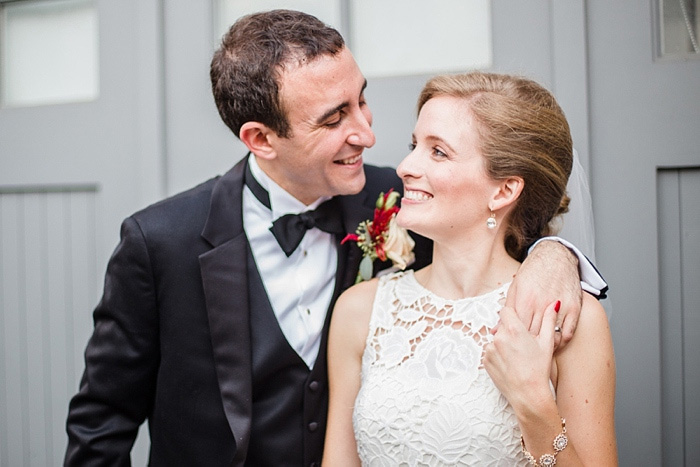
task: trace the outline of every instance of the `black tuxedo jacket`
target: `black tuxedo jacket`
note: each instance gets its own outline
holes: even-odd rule
[[[147,418],[151,440],[150,465],[242,465],[245,461],[251,426],[251,361],[247,265],[248,243],[242,225],[242,195],[245,158],[224,175],[142,210],[122,222],[121,239],[108,265],[102,299],[94,311],[94,332],[85,351],[86,366],[78,393],[71,401],[67,423],[69,440],[65,465],[129,465],[130,451],[139,427]],[[371,219],[378,194],[391,188],[401,191],[401,184],[393,169],[366,166],[367,184],[360,194],[340,197],[347,232],[353,232],[361,221]],[[362,251],[351,242],[340,246],[334,299],[355,281]],[[429,263],[430,242],[417,238],[417,268]],[[322,342],[322,372],[325,380],[326,325]]]

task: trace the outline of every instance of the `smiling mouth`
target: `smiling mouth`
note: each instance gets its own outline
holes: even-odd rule
[[[352,165],[362,160],[362,156],[360,153],[359,155],[345,159],[334,161],[335,164],[344,165]]]
[[[405,190],[403,197],[408,200],[415,201],[425,201],[429,200],[433,198],[433,196],[421,191]]]

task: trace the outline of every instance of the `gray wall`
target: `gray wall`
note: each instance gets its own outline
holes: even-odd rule
[[[69,399],[82,369],[82,353],[91,325],[91,311],[99,296],[106,260],[117,241],[119,220],[140,207],[225,170],[246,152],[219,120],[209,92],[208,65],[214,46],[214,9],[211,3],[179,0],[99,0],[103,92],[99,102],[28,109],[0,109],[0,389],[0,465],[59,465],[65,441],[63,423]],[[575,144],[590,176],[595,212],[598,266],[611,284],[611,299],[603,303],[610,312],[618,366],[617,429],[621,465],[698,465],[698,381],[700,261],[698,251],[698,171],[700,156],[700,61],[655,61],[652,0],[570,0],[492,0],[494,70],[529,74],[554,90],[571,123]],[[395,166],[405,154],[415,118],[415,99],[427,76],[370,79],[367,96],[374,112],[378,145],[365,153],[368,162]],[[137,465],[145,463],[146,438],[141,438],[134,459]]]

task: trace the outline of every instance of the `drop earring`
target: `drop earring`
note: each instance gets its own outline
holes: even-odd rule
[[[497,226],[497,222],[495,217],[495,213],[492,211],[489,218],[487,219],[486,224],[487,228],[492,229],[493,229]]]

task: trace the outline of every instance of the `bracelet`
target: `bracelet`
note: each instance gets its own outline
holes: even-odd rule
[[[530,465],[538,467],[551,467],[556,465],[556,456],[568,446],[568,440],[566,433],[565,419],[561,417],[562,429],[561,433],[556,436],[553,441],[554,454],[545,454],[541,456],[538,462],[531,453],[527,451],[523,437],[521,436],[521,443],[522,451]]]

